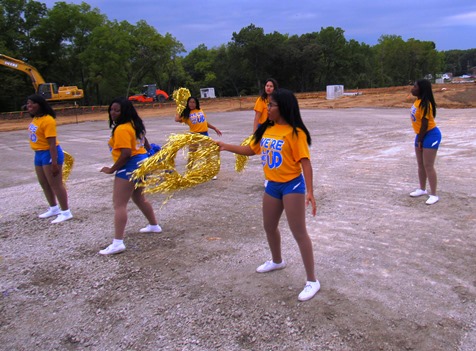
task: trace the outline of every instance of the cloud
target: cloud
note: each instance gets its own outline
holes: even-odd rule
[[[443,24],[446,26],[467,26],[476,27],[476,11],[472,12],[470,12],[457,15],[449,16],[445,17],[443,20]]]

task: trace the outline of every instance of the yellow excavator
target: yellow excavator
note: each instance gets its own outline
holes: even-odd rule
[[[43,96],[48,101],[59,101],[78,100],[84,98],[84,91],[75,86],[59,86],[55,83],[46,83],[41,75],[36,68],[21,60],[17,59],[1,54],[0,55],[0,65],[13,69],[21,71],[29,75],[32,81],[36,93]]]

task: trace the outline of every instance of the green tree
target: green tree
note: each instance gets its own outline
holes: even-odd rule
[[[133,53],[131,69],[129,77],[129,86],[134,85],[137,87],[147,84],[156,84],[163,89],[170,86],[170,74],[166,71],[170,65],[171,61],[176,59],[178,55],[184,51],[183,45],[177,41],[173,36],[168,33],[164,36],[158,33],[156,29],[149,25],[144,21],[139,21],[132,30],[131,34],[134,40],[135,49]]]
[[[460,76],[464,74],[471,74],[470,69],[476,66],[476,47],[475,49],[463,50],[451,50],[442,52],[444,64],[443,67],[444,72],[451,72],[455,76]]]
[[[31,33],[39,40],[32,54],[35,59],[37,66],[49,81],[52,81],[62,85],[75,85],[83,88],[86,92],[85,101],[88,105],[90,102],[88,91],[89,78],[86,73],[87,69],[84,65],[81,55],[90,45],[90,37],[93,31],[105,24],[106,17],[100,13],[98,9],[91,9],[91,6],[83,2],[79,5],[57,2]]]
[[[37,41],[31,36],[31,32],[47,12],[45,5],[39,2],[34,1],[16,0],[0,0],[0,53],[35,64],[30,55],[31,47]],[[25,101],[26,96],[34,92],[31,80],[26,74],[1,66],[0,71],[0,77],[2,81],[0,88],[0,111],[6,111],[18,109]]]
[[[200,88],[205,87],[214,86],[216,82],[216,74],[213,69],[213,65],[215,61],[216,54],[217,54],[216,50],[208,50],[204,44],[201,44],[190,52],[183,60],[183,66],[188,75],[188,79],[185,83],[186,87],[191,91],[192,95],[199,96]]]
[[[378,86],[382,86],[403,85],[408,84],[409,80],[408,73],[408,68],[410,64],[410,56],[407,50],[407,48],[401,36],[391,35],[384,35],[379,38],[378,44],[374,48],[377,61],[376,60],[377,66],[376,75]]]
[[[344,85],[350,89],[363,88],[370,88],[374,86],[374,72],[375,60],[372,49],[368,44],[360,43],[354,40],[350,40],[347,44],[347,54],[348,52],[347,61],[348,62],[344,81]]]
[[[283,86],[287,84],[290,88],[296,91],[308,91],[313,89],[315,80],[316,80],[320,65],[321,53],[321,48],[318,41],[318,33],[309,33],[299,36],[295,35],[290,37],[287,41],[286,49],[284,55],[285,61],[284,66],[288,76],[287,79],[280,78],[280,84]]]
[[[267,58],[268,48],[263,45],[265,36],[264,33],[263,28],[257,27],[253,24],[248,25],[250,26],[241,29],[239,33],[233,32],[232,39],[235,53],[236,51],[243,59],[247,69],[245,73],[247,72],[254,78],[257,89],[261,89],[262,85],[262,81],[266,75],[266,71],[265,68],[267,64]]]
[[[227,46],[223,45],[216,50],[215,61],[213,65],[216,76],[216,88],[219,95],[224,96],[237,96],[246,95],[250,93],[248,89],[250,85],[254,88],[254,79],[248,80],[246,78],[250,76],[246,73],[247,66],[244,60],[240,57],[242,50],[233,44]]]
[[[87,77],[91,84],[88,87],[88,92],[96,104],[106,104],[116,96],[123,96],[127,95],[128,89],[131,80],[136,73],[133,67],[136,61],[133,55],[135,49],[134,44],[135,40],[131,34],[133,30],[133,26],[126,21],[119,22],[115,21],[111,22],[108,21],[102,26],[95,28],[91,34],[90,41],[90,45],[80,54],[80,58],[87,68]]]
[[[324,90],[327,84],[337,84],[344,81],[346,73],[347,54],[346,49],[346,40],[344,36],[344,31],[340,28],[328,27],[326,28],[322,28],[318,35],[318,41],[320,48],[320,58],[318,62],[319,67],[317,67],[318,72],[318,76],[313,88],[315,89]]]

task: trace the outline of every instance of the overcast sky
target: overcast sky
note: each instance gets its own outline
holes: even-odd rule
[[[438,51],[476,48],[476,0],[311,0],[193,0],[86,0],[85,2],[96,8],[110,20],[127,21],[133,24],[140,20],[144,20],[162,35],[169,33],[184,45],[188,52],[204,43],[209,49],[230,42],[233,32],[237,32],[251,24],[263,28],[266,34],[276,31],[282,34],[297,35],[320,31],[322,27],[341,27],[347,40],[353,39],[371,45],[376,45],[381,35],[399,35],[405,40],[412,38],[423,41],[433,41]],[[37,0],[51,8],[56,1]],[[65,0],[66,3],[81,4],[81,0]]]

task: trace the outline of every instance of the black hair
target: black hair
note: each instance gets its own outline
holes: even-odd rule
[[[430,81],[426,79],[421,79],[416,81],[417,86],[418,84],[419,92],[418,96],[421,100],[420,107],[422,107],[424,112],[423,117],[427,115],[429,107],[431,106],[434,118],[436,118],[436,104],[432,90],[432,86]]]
[[[195,100],[196,104],[196,109],[200,109],[200,104],[198,98],[191,96],[187,99],[187,101],[186,106],[181,115],[181,117],[185,118],[186,119],[190,117],[190,113],[191,111],[189,107],[189,102],[191,99]]]
[[[27,100],[30,100],[38,104],[40,108],[37,114],[38,115],[31,115],[31,117],[35,117],[47,115],[51,115],[54,118],[56,118],[56,113],[43,96],[37,94],[33,94],[28,97]]]
[[[286,89],[278,89],[273,91],[271,97],[277,104],[280,114],[293,129],[293,133],[298,134],[297,128],[300,128],[306,135],[308,145],[311,145],[311,136],[302,119],[297,99],[291,91]],[[258,143],[261,139],[266,129],[275,123],[268,118],[255,132],[253,136],[253,142]]]
[[[117,126],[126,123],[131,122],[135,130],[136,134],[136,138],[140,139],[145,136],[146,130],[142,120],[139,116],[131,101],[124,97],[119,97],[114,99],[111,103],[108,108],[109,122],[109,127],[113,129],[112,132],[113,135]],[[111,108],[114,103],[120,104],[121,108],[120,116],[114,121],[112,120],[110,112],[111,112]]]
[[[278,89],[278,85],[277,81],[273,78],[269,78],[265,80],[263,92],[260,97],[263,101],[266,101],[268,98],[268,96],[265,89],[267,83],[269,82],[273,83],[274,89],[275,90],[277,90]]]

